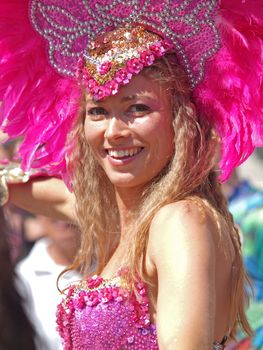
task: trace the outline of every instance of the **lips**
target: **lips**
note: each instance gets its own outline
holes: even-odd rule
[[[140,156],[144,149],[143,147],[132,147],[128,148],[121,148],[123,149],[117,148],[119,149],[113,148],[105,149],[106,155],[107,153],[107,158],[110,164],[114,167],[125,166],[131,163],[136,160]]]
[[[143,148],[141,147],[132,147],[134,148],[124,149],[116,149],[110,148],[112,149],[106,149],[106,153],[112,158],[117,159],[123,159],[131,157],[133,157],[141,152]]]

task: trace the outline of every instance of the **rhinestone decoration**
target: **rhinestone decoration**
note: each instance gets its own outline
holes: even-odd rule
[[[97,101],[108,96],[116,94],[121,86],[129,82],[133,75],[137,74],[145,67],[152,65],[156,58],[163,56],[170,49],[172,49],[172,45],[166,41],[161,39],[158,35],[147,31],[143,26],[136,26],[132,28],[128,27],[124,28],[119,28],[98,37],[95,41],[90,43],[89,47],[83,58],[79,60],[77,77]]]
[[[30,15],[33,26],[49,43],[49,59],[52,66],[60,73],[67,76],[75,76],[80,58],[84,59],[86,49],[95,38],[99,35],[120,27],[140,25],[156,33],[173,44],[177,56],[186,71],[193,89],[200,82],[204,74],[205,62],[219,50],[220,46],[219,35],[215,25],[215,15],[218,8],[217,0],[164,0],[160,1],[154,0],[70,0],[30,0]],[[101,67],[102,73],[109,67]]]

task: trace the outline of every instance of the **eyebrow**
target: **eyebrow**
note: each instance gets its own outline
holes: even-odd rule
[[[146,92],[143,92],[136,94],[126,96],[121,99],[121,102],[124,102],[133,100],[138,99],[144,97],[144,98],[148,98],[152,99],[153,97],[149,92],[145,91]]]
[[[146,93],[135,94],[126,96],[123,97],[120,102],[125,102],[130,101],[143,97],[148,97],[149,99],[149,95],[146,91]],[[102,102],[102,105],[104,101],[96,101],[92,99],[87,101],[86,102],[86,103],[91,102],[95,103],[96,105],[100,105]]]
[[[136,99],[137,97],[138,99],[138,95],[128,95],[130,96],[126,96],[121,99],[121,102],[125,102]]]
[[[139,96],[133,95],[129,95],[131,96],[126,96],[121,99],[121,102],[124,102],[136,99]],[[102,102],[102,105],[104,101],[98,101],[91,99],[90,100],[86,100],[86,103],[91,102],[96,103],[94,104],[100,105]]]

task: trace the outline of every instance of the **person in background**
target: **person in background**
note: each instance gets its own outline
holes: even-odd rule
[[[17,284],[17,280],[7,238],[8,229],[2,208],[0,208],[0,350],[16,350],[21,349],[32,350],[36,350],[35,337],[35,332],[31,322],[23,306],[23,299],[18,291]]]
[[[30,316],[32,305],[35,311],[34,324],[35,329],[41,329],[42,337],[46,345],[46,350],[56,350],[61,348],[61,342],[58,334],[56,330],[55,314],[57,305],[61,299],[61,294],[57,287],[57,281],[58,277],[65,268],[72,264],[79,247],[79,232],[77,228],[71,224],[55,220],[39,215],[34,219],[42,232],[43,238],[36,241],[28,256],[19,262],[16,268],[17,275],[24,287],[24,304]],[[81,277],[79,273],[73,270],[63,275],[59,282],[59,288],[63,290],[69,283],[78,281]]]
[[[31,232],[30,229],[32,225],[32,215],[27,211],[9,202],[8,204],[3,207],[4,214],[8,222],[9,228],[7,237],[10,249],[11,258],[14,264],[20,259],[27,255],[32,247],[34,238],[33,237],[28,239],[28,234]],[[3,168],[9,161],[14,159],[14,156],[19,144],[19,140],[13,140],[6,143],[0,144],[0,167]],[[3,141],[6,136],[0,133],[0,141]]]
[[[236,170],[232,175],[228,182],[224,186],[225,192],[229,202],[229,208],[240,231],[245,267],[253,287],[254,292],[247,313],[251,326],[254,332],[253,337],[246,337],[241,331],[238,335],[239,343],[231,346],[227,349],[244,350],[263,350],[263,190],[259,182],[254,184],[252,174],[250,181],[240,176],[240,173]],[[262,149],[258,149],[254,154],[254,163],[257,159],[257,167],[263,172]]]

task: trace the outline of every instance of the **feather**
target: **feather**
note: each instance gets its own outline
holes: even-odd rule
[[[24,170],[42,167],[46,168],[48,174],[61,176],[67,180],[65,155],[70,147],[67,143],[67,136],[71,129],[77,114],[81,90],[74,80],[62,76],[55,72],[47,60],[48,56],[46,42],[32,27],[28,17],[29,0],[0,0],[0,98],[3,102],[0,108],[0,123],[4,131],[12,138],[24,136],[19,152]],[[263,145],[263,18],[263,0],[220,0],[220,8],[215,22],[221,39],[221,46],[218,52],[205,63],[205,79],[195,88],[193,93],[196,105],[203,117],[211,120],[221,138],[221,181],[227,180],[234,168],[242,163],[253,151],[255,147]]]
[[[22,160],[22,168],[27,171],[32,167],[44,167],[49,174],[66,177],[66,166],[65,157],[67,136],[77,114],[80,90],[75,81],[61,76],[53,70],[47,61],[47,50],[44,40],[34,31],[28,18],[28,1],[22,0],[2,0],[0,6],[0,50],[1,54],[0,69],[0,100],[4,100],[0,110],[0,122],[4,131],[12,138],[25,136],[19,150],[19,156]],[[42,154],[45,149],[45,155]]]
[[[263,146],[263,29],[263,2],[259,0],[221,0],[221,8],[216,22],[221,38],[221,50],[207,63],[205,78],[195,91],[195,99],[201,113],[212,120],[221,138],[221,180],[225,181],[230,175],[233,169],[247,159],[256,146]]]

